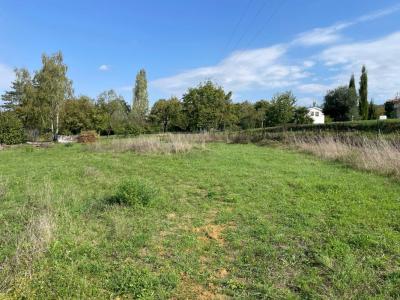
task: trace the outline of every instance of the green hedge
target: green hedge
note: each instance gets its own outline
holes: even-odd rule
[[[14,113],[10,112],[0,112],[0,144],[7,144],[9,145],[14,144],[19,144],[25,142],[25,135],[22,123]]]
[[[301,131],[305,132],[309,131],[314,132],[321,132],[325,131],[334,132],[360,132],[381,133],[385,134],[394,133],[400,133],[400,119],[391,119],[389,120],[371,120],[365,121],[343,122],[335,122],[323,124],[309,124],[303,125],[289,124],[282,126],[263,128],[265,129],[252,129],[255,131],[276,132],[293,131]]]

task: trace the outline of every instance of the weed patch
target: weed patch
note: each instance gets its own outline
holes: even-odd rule
[[[158,194],[158,190],[150,183],[142,179],[135,178],[133,179],[127,180],[121,183],[117,188],[115,195],[108,200],[109,204],[116,204],[130,206],[134,206],[138,205],[147,206],[150,202],[156,198]]]

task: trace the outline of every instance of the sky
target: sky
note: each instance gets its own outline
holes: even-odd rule
[[[104,90],[114,89],[131,104],[135,75],[142,67],[147,71],[150,104],[161,98],[173,96],[181,97],[189,87],[193,87],[206,80],[212,80],[227,91],[232,91],[234,101],[269,99],[276,93],[290,90],[295,94],[299,105],[311,106],[314,101],[321,104],[328,89],[341,85],[347,85],[351,75],[355,73],[357,86],[362,65],[366,65],[369,78],[369,97],[379,104],[400,92],[400,1],[384,0],[187,0],[106,1],[72,0],[66,1],[34,0],[0,0],[0,94],[8,89],[14,77],[12,69],[25,67],[33,73],[41,67],[41,55],[62,51],[76,95],[87,95],[94,98]]]

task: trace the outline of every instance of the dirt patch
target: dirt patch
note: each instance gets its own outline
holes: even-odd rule
[[[224,268],[223,268],[219,270],[218,270],[216,274],[216,277],[222,279],[222,278],[226,278],[228,276],[229,272]]]
[[[174,213],[169,213],[168,215],[167,213],[167,218],[168,220],[172,220],[176,219],[176,214]]]
[[[216,241],[217,242],[222,245],[225,242],[221,235],[224,230],[225,230],[226,226],[224,225],[209,224],[200,227],[194,228],[193,231],[199,234],[200,234],[199,239],[203,241],[212,240]]]

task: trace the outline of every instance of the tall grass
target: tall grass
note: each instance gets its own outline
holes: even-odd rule
[[[387,139],[381,136],[374,138],[363,136],[354,137],[342,135],[330,136],[303,136],[293,135],[286,138],[286,142],[302,150],[316,155],[321,158],[341,161],[360,169],[375,171],[380,173],[394,176],[400,179],[400,140],[392,139]]]
[[[356,132],[338,132],[334,133],[328,132],[293,132],[289,131],[283,132],[255,132],[241,131],[239,132],[233,132],[228,134],[228,140],[232,143],[254,143],[270,145],[275,142],[278,145],[284,145],[299,150],[314,154],[321,158],[340,161],[359,169],[373,171],[381,174],[390,175],[400,179],[400,135],[395,133],[391,134],[380,135]]]
[[[139,153],[156,153],[163,154],[182,153],[187,152],[195,148],[198,149],[205,149],[205,144],[208,142],[217,140],[219,136],[210,133],[188,134],[175,134],[167,133],[169,134],[145,135],[133,138],[104,140],[87,146],[89,150],[102,152],[103,151],[118,152],[133,151]]]

